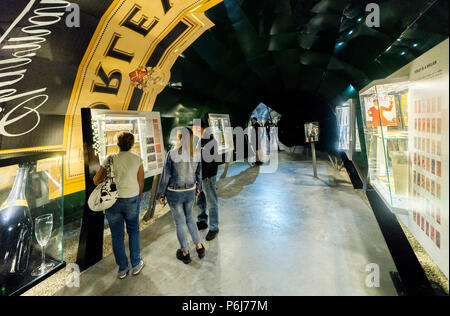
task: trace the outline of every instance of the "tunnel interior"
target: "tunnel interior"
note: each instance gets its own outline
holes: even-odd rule
[[[304,144],[304,122],[319,121],[321,128],[321,141],[318,147],[325,151],[335,151],[337,139],[335,107],[350,98],[358,99],[357,92],[374,80],[386,77],[424,53],[448,37],[448,0],[390,0],[378,1],[380,12],[380,27],[370,27],[371,11],[367,11],[367,6],[373,1],[361,0],[332,1],[328,0],[226,0],[205,13],[215,25],[184,52],[172,69],[171,82],[156,100],[155,110],[161,112],[166,131],[174,126],[186,124],[195,117],[203,117],[207,113],[229,113],[234,126],[246,126],[249,116],[258,104],[264,103],[283,115],[279,125],[280,140],[288,145]]]

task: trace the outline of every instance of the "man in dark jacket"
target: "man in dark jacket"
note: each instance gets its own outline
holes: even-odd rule
[[[272,122],[270,119],[266,121],[264,125],[268,139],[269,143],[271,142],[271,129],[273,125],[272,126]]]
[[[203,190],[198,197],[198,203],[199,211],[197,224],[200,231],[208,228],[208,216],[209,218],[209,231],[206,237],[207,242],[208,241],[214,240],[219,232],[219,217],[218,200],[216,186],[216,178],[218,171],[218,144],[209,128],[207,124],[202,119],[201,124],[201,131],[202,173],[202,186]]]
[[[253,129],[251,136],[252,138],[252,142],[256,147],[255,146],[256,161],[255,165],[260,165],[262,164],[261,155],[261,147],[260,149],[261,143],[261,126],[258,122],[257,118],[253,117],[251,121],[251,122]]]

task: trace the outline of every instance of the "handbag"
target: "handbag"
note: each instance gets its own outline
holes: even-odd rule
[[[104,211],[112,207],[116,202],[118,198],[118,192],[116,184],[114,180],[114,174],[113,159],[111,155],[108,159],[107,173],[105,181],[99,184],[90,195],[88,201],[88,205],[91,210],[95,212],[99,212]]]

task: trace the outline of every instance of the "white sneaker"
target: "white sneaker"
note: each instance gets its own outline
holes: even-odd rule
[[[141,260],[138,266],[134,268],[133,267],[132,274],[134,276],[136,276],[141,272],[145,265],[145,263],[141,258]]]
[[[127,271],[118,272],[118,279],[122,280],[126,278],[128,276],[129,272],[129,270],[125,270]]]

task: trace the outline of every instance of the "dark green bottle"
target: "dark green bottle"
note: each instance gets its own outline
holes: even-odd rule
[[[26,199],[25,192],[29,171],[30,169],[28,165],[21,165],[18,169],[14,184],[10,193],[6,201],[0,207],[0,284],[7,284],[7,280],[14,275],[23,273],[27,270],[30,255],[33,227],[32,220],[29,207]]]

